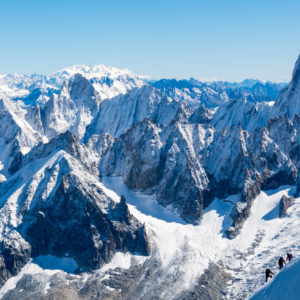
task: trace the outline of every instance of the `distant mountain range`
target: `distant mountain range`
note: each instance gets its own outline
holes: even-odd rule
[[[192,78],[188,80],[163,79],[156,81],[150,82],[150,84],[157,88],[164,94],[172,98],[188,102],[189,104],[197,106],[200,103],[205,105],[206,107],[211,108],[216,107],[231,100],[245,98],[249,101],[256,102],[267,101],[271,101],[276,99],[280,90],[287,85],[283,83],[276,83],[268,82],[264,83],[258,80],[251,79],[247,79],[239,83],[221,82],[212,82],[208,83],[202,82]]]

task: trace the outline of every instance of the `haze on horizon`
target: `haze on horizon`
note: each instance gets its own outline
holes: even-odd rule
[[[223,1],[219,0],[206,1],[198,0],[185,0],[144,1],[132,0],[127,1],[117,0],[108,1],[96,0],[47,0],[43,1],[33,0],[0,1],[0,74],[13,72],[22,73],[51,73],[74,64],[103,64],[121,68],[127,68],[138,74],[149,76],[154,79],[165,78],[188,78],[192,77],[203,80],[217,79],[227,81],[240,81],[246,78],[255,78],[265,81],[287,81],[291,76],[291,71],[299,53],[300,20],[298,16],[300,3],[295,0],[240,1],[236,0]]]

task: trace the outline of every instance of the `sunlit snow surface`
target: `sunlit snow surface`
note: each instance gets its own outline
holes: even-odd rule
[[[265,286],[252,297],[251,300],[258,300],[262,299],[269,300],[281,300],[285,299],[292,300],[299,300],[300,296],[300,260],[292,260],[289,264],[280,271],[280,273],[276,274],[276,277],[268,282]]]
[[[262,192],[255,200],[251,211],[251,215],[245,223],[241,232],[234,240],[228,240],[223,233],[231,224],[230,212],[238,198],[237,194],[224,199],[217,199],[206,209],[200,224],[196,226],[187,224],[178,216],[169,210],[158,205],[154,196],[147,195],[130,191],[119,177],[104,177],[102,181],[105,193],[117,202],[122,194],[126,197],[131,213],[146,225],[147,231],[150,238],[152,251],[149,257],[120,253],[115,254],[111,262],[103,267],[93,274],[82,274],[83,278],[91,278],[105,276],[105,272],[110,269],[121,268],[126,269],[130,268],[132,262],[141,263],[148,261],[161,261],[161,277],[156,281],[163,281],[167,278],[173,277],[175,285],[164,288],[160,296],[164,299],[172,299],[182,291],[191,288],[198,278],[212,262],[221,264],[227,272],[233,276],[233,280],[228,285],[226,299],[245,299],[252,295],[264,285],[264,270],[269,267],[276,272],[278,257],[290,250],[296,258],[300,251],[300,237],[298,230],[300,223],[300,198],[296,199],[294,206],[288,210],[288,215],[283,219],[278,219],[278,205],[282,196],[294,193],[294,187],[286,186],[274,191]],[[52,269],[58,268],[72,273],[74,269],[64,269],[59,264],[51,265],[51,258],[47,264],[41,264],[37,265],[32,262],[26,265],[19,275],[8,280],[0,291],[0,297],[8,290],[14,288],[23,274],[30,273],[32,268],[37,272],[56,272]],[[53,261],[62,262],[52,257]],[[152,283],[154,289],[157,282]],[[42,271],[41,266],[46,269]]]
[[[182,224],[186,224],[183,220],[173,212],[166,209],[159,205],[156,200],[155,196],[151,196],[140,193],[134,193],[127,188],[123,181],[121,177],[104,177],[102,181],[105,187],[106,187],[110,190],[115,191],[115,193],[110,194],[110,197],[117,199],[123,194],[129,204],[137,209],[138,211],[146,216],[151,216],[156,219],[165,221],[166,222],[174,222]]]
[[[222,200],[216,198],[206,210],[200,225],[195,226],[186,224],[177,216],[158,205],[153,197],[134,193],[127,188],[121,178],[103,178],[104,185],[119,195],[124,194],[130,206],[130,211],[141,221],[145,223],[152,238],[153,256],[159,256],[165,269],[172,273],[184,270],[185,276],[181,277],[182,289],[190,288],[198,277],[202,274],[211,261],[216,262],[222,261],[226,271],[234,277],[228,287],[226,299],[245,299],[251,295],[264,284],[264,273],[266,268],[276,269],[279,256],[284,255],[290,250],[296,257],[300,250],[300,236],[297,229],[300,223],[300,199],[297,198],[294,206],[288,210],[288,215],[283,219],[278,218],[279,202],[282,196],[295,193],[294,187],[285,186],[278,189],[261,193],[255,200],[251,211],[251,215],[245,223],[241,232],[234,240],[228,240],[223,233],[231,224],[230,212],[238,196],[232,196]],[[174,295],[178,291],[174,290]]]

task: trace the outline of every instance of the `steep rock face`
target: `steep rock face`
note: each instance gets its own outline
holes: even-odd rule
[[[116,251],[127,251],[139,253],[143,255],[149,254],[150,249],[145,228],[129,212],[125,198],[118,203],[105,194],[98,180],[97,173],[85,166],[85,158],[78,155],[82,149],[76,143],[76,138],[70,133],[65,133],[59,141],[64,144],[67,136],[68,145],[72,151],[67,151],[52,146],[57,144],[57,140],[51,141],[48,146],[42,144],[30,152],[14,175],[0,185],[1,202],[0,215],[0,241],[3,249],[0,253],[0,260],[3,256],[2,272],[5,279],[17,273],[31,257],[50,254],[59,257],[63,257],[67,254],[77,263],[78,269],[87,270],[97,269],[103,264],[110,261]],[[12,241],[11,234],[12,229],[17,233],[16,242],[7,246],[5,241]]]
[[[210,142],[209,135],[211,135],[208,129],[200,125],[183,124],[176,122],[172,123],[164,129],[164,126],[156,125],[149,119],[145,119],[119,138],[115,140],[106,153],[102,157],[100,163],[100,170],[106,175],[121,175],[128,186],[134,189],[157,193],[157,199],[162,205],[166,206],[170,205],[175,209],[187,220],[194,222],[200,217],[204,201],[203,193],[207,186],[207,177],[200,163],[195,157],[195,152],[199,153],[206,143]],[[196,142],[197,135],[203,138],[202,145]],[[185,201],[188,197],[189,201]]]
[[[99,150],[102,154],[100,161],[100,169],[104,175],[112,176],[117,175],[122,175],[130,187],[134,189],[150,189],[158,183],[159,170],[157,165],[159,161],[159,153],[161,145],[160,136],[162,126],[156,125],[148,118],[130,129],[128,132],[117,139],[112,139],[107,136],[103,137],[99,145],[98,152]],[[143,174],[148,174],[149,176],[145,178]],[[110,144],[104,142],[108,139]]]
[[[31,251],[31,247],[29,243],[25,241],[17,231],[12,230],[7,237],[1,240],[0,245],[0,276],[1,274],[0,283],[1,287],[6,281],[8,279],[13,276],[16,276],[18,273],[30,259]]]
[[[44,131],[47,137],[52,138],[57,134],[65,131],[70,130],[80,138],[84,136],[86,128],[91,122],[97,113],[100,101],[100,98],[90,82],[80,74],[76,74],[70,81],[65,81],[59,94],[54,94],[50,100],[46,102],[41,113]]]
[[[39,104],[34,105],[36,106],[29,106],[25,115],[25,118],[27,122],[31,125],[33,129],[42,134],[44,134],[43,124],[42,123],[41,110]]]
[[[224,194],[233,194],[242,189],[244,181],[249,175],[250,169],[253,173],[253,167],[249,156],[246,142],[249,136],[247,132],[242,130],[240,127],[233,127],[229,130],[215,132],[213,141],[207,149],[207,156],[205,161],[205,165],[211,179],[217,183],[214,185],[221,185],[220,192]]]
[[[140,121],[144,120],[146,117],[150,117],[155,123],[167,125],[176,115],[180,105],[175,101],[160,94],[160,92],[151,86],[145,85],[145,86],[131,90],[127,94],[118,96],[112,99],[105,99],[100,105],[98,114],[91,125],[87,128],[87,132],[85,138],[86,142],[93,133],[99,134],[108,133],[113,136],[118,137]]]
[[[15,149],[26,153],[32,147],[37,143],[42,140],[41,134],[32,127],[30,123],[27,122],[26,117],[26,110],[22,107],[19,106],[14,102],[8,98],[2,98],[0,101],[0,129],[1,131],[0,138],[2,138],[5,144],[11,144],[12,148],[10,153],[15,153]]]
[[[224,128],[229,129],[234,126],[241,126],[245,130],[252,132],[256,129],[261,126],[266,126],[271,111],[274,104],[274,102],[262,102],[260,103],[249,101],[245,98],[241,98],[239,99],[235,99],[226,103],[223,105],[219,106],[211,120],[210,124],[218,130],[222,130]]]
[[[207,125],[185,123],[173,121],[167,126],[155,125],[149,118],[138,124],[116,139],[105,136],[101,143],[98,139],[98,150],[101,154],[100,169],[104,175],[113,176],[122,176],[127,186],[133,189],[156,193],[158,202],[163,205],[173,207],[186,221],[195,222],[201,217],[202,211],[215,197],[222,197],[233,194],[241,193],[241,198],[233,214],[233,227],[240,227],[245,219],[249,216],[252,202],[262,189],[273,189],[285,184],[295,184],[298,175],[297,168],[298,160],[286,154],[295,153],[294,149],[298,149],[298,134],[299,130],[298,119],[294,122],[285,118],[270,120],[267,128],[263,127],[258,128],[251,134],[239,127],[233,127],[221,131]],[[293,137],[293,144],[289,143]]]
[[[295,164],[286,154],[280,146],[283,141],[273,132],[272,127],[261,127],[257,129],[250,135],[248,132],[241,129],[232,127],[230,130],[224,130],[222,133],[217,130],[214,141],[211,145],[209,151],[209,157],[207,161],[207,167],[204,167],[210,175],[212,189],[216,191],[217,198],[229,194],[241,193],[241,200],[237,204],[231,215],[233,220],[233,227],[227,232],[230,237],[235,237],[244,222],[249,216],[253,200],[259,193],[261,189],[273,189],[285,184],[295,185],[298,174]],[[281,136],[287,137],[290,130],[282,124]],[[283,118],[280,122],[284,123]]]
[[[292,79],[288,86],[282,91],[277,100],[273,115],[281,115],[286,113],[291,118],[293,118],[294,114],[296,114],[300,115],[299,104],[300,106],[300,56],[299,56],[294,68]]]
[[[39,143],[43,141],[43,136],[34,125],[30,121],[27,117],[27,113],[23,106],[16,103],[7,97],[3,97],[0,101],[0,177],[2,182],[9,174],[8,169],[12,158],[19,153],[25,154],[34,146]]]
[[[160,154],[160,158],[161,180],[158,189],[158,199],[163,199],[165,205],[169,205],[179,212],[186,221],[191,222],[197,221],[202,214],[203,209],[211,202],[212,198],[209,192],[209,180],[206,172],[200,160],[205,156],[204,150],[212,141],[213,129],[209,127],[200,125],[183,124],[175,122],[166,129],[166,134],[164,146]]]
[[[133,189],[155,194],[159,203],[177,212],[188,222],[198,223],[204,210],[214,198],[238,194],[231,213],[232,225],[226,232],[229,238],[234,238],[251,212],[252,202],[262,189],[273,189],[285,184],[294,185],[298,176],[300,140],[299,133],[299,117],[291,107],[297,104],[299,77],[296,65],[292,84],[280,95],[285,103],[278,113],[278,104],[261,102],[268,92],[266,88],[257,83],[243,82],[242,90],[231,90],[227,83],[212,84],[201,89],[186,90],[176,87],[173,100],[143,82],[140,87],[127,73],[97,77],[89,68],[77,68],[63,71],[52,83],[59,88],[42,104],[40,91],[32,87],[29,94],[23,95],[22,102],[14,102],[6,98],[2,101],[3,121],[1,137],[7,144],[2,149],[5,154],[8,146],[12,160],[8,157],[4,164],[10,171],[3,180],[0,175],[0,272],[4,281],[18,272],[31,257],[49,254],[60,257],[69,256],[78,264],[78,270],[92,270],[109,261],[116,251],[129,251],[133,253],[148,254],[150,250],[145,227],[130,214],[124,197],[119,201],[110,198],[98,180],[97,165],[103,175],[122,176],[127,186]],[[97,278],[80,292],[78,286],[51,291],[50,297],[90,297],[109,296],[117,298],[143,293],[150,277],[153,281],[162,273],[155,260],[151,268],[147,265],[101,280]],[[200,279],[192,292],[187,291],[182,294],[180,299],[202,296],[219,298],[222,292],[215,279],[226,282],[226,275],[213,264]],[[197,108],[199,97],[205,100],[223,104],[217,109]],[[166,281],[152,295],[157,296],[173,281],[169,276],[165,276]],[[260,100],[244,91],[253,88],[263,96]],[[290,205],[290,201],[282,199],[282,213]],[[49,137],[54,137],[49,143],[36,145],[38,141],[46,142],[44,133]],[[137,277],[142,277],[143,285],[132,284]],[[106,281],[111,283],[108,287],[115,288],[114,292],[103,286]],[[25,280],[20,282],[19,291],[27,284]],[[24,89],[29,89],[28,83],[24,83]],[[80,144],[85,136],[86,145]],[[207,285],[209,291],[201,285]],[[12,299],[17,294],[12,292]]]
[[[210,122],[213,117],[213,115],[215,111],[211,109],[207,109],[204,105],[201,105],[198,109],[193,112],[189,119],[189,122],[193,123],[197,123],[206,124]]]
[[[64,150],[76,158],[90,171],[95,174],[98,174],[96,164],[97,164],[98,156],[87,148],[79,143],[79,141],[77,137],[68,130],[52,139],[49,143],[41,143],[34,147],[28,154],[24,155],[20,152],[15,155],[12,160],[9,169],[10,173],[13,174],[21,168],[31,162],[37,159],[45,158],[52,153],[60,150]]]
[[[23,221],[19,228],[20,231],[32,246],[32,255],[35,256],[51,254],[55,256],[62,257],[67,253],[75,260],[79,267],[85,270],[90,270],[98,268],[105,263],[109,262],[115,251],[124,251],[137,252],[143,255],[149,254],[149,250],[146,238],[145,230],[129,213],[125,199],[118,204],[114,205],[108,209],[108,214],[100,207],[104,205],[98,202],[103,196],[97,187],[89,187],[91,191],[86,190],[80,183],[80,180],[72,175],[64,175],[55,193],[51,202],[47,201],[38,205],[23,217]],[[90,195],[92,190],[95,195]]]
[[[285,217],[287,213],[287,209],[293,205],[295,200],[294,197],[294,196],[289,197],[283,196],[280,201],[279,206],[279,216],[280,218]]]

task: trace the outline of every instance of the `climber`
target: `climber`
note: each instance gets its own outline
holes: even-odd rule
[[[282,256],[279,258],[278,265],[279,263],[279,269],[281,270],[283,268],[283,264],[287,264],[286,263]]]
[[[270,269],[266,269],[266,273],[265,271],[266,277],[266,283],[268,280],[268,278],[272,278],[272,274],[273,276],[274,274]]]
[[[287,256],[286,261],[290,262],[293,257],[291,253],[287,253]]]

